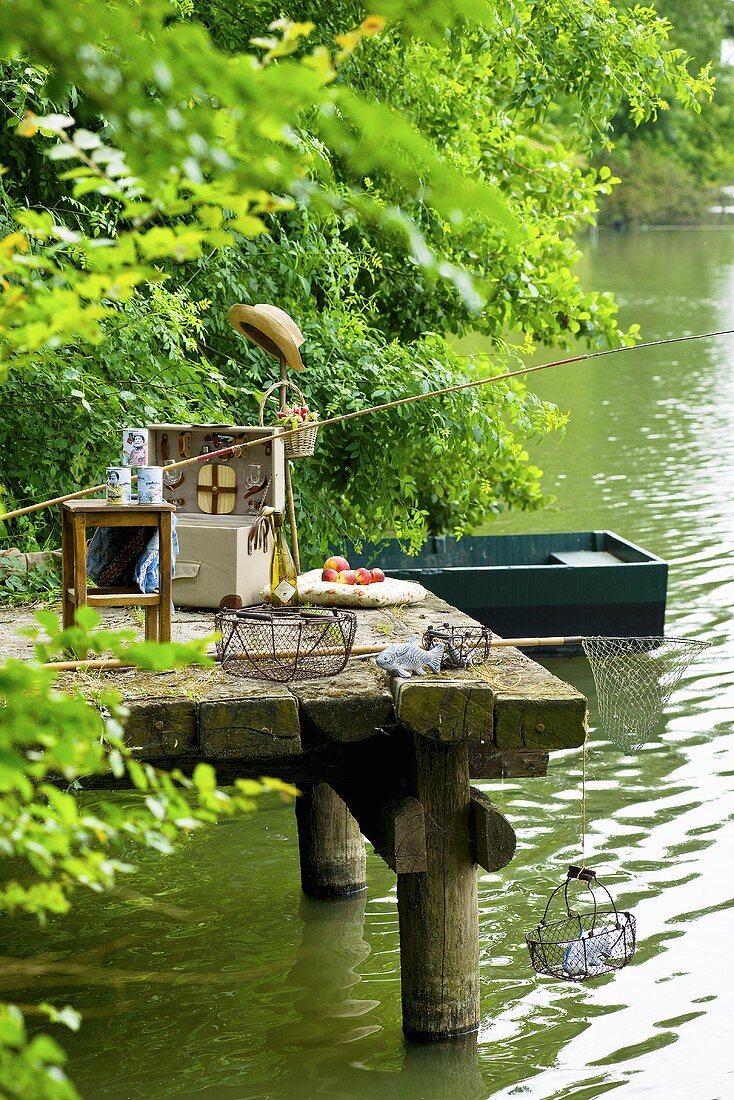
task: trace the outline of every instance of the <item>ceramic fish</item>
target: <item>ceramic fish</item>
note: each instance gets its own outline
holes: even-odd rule
[[[375,660],[377,665],[384,670],[405,678],[409,678],[412,672],[418,675],[426,675],[426,667],[435,673],[439,672],[444,651],[444,644],[440,643],[428,650],[422,648],[417,644],[417,640],[414,636],[406,642],[392,645],[376,656]]]
[[[564,956],[563,969],[570,978],[581,978],[593,975],[594,971],[602,971],[605,966],[614,966],[615,951],[623,934],[617,927],[609,927],[597,928],[594,933],[584,933],[568,944]]]

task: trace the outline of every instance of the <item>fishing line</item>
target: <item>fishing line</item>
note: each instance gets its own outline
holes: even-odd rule
[[[311,430],[330,426],[374,413],[404,406],[425,400],[509,380],[555,367],[646,349],[734,334],[734,329],[667,338],[576,355],[532,366],[527,366],[497,375],[492,375],[447,387],[410,396],[370,407],[309,422],[280,433],[277,438],[283,439]],[[104,491],[105,487],[103,483],[94,486],[0,514],[1,521],[32,513],[48,507]],[[253,447],[262,445],[263,438],[229,446],[171,464],[165,468],[170,471],[227,455],[237,455]]]
[[[580,841],[581,867],[585,866],[585,849],[586,827],[586,789],[587,767],[588,735],[588,726],[586,727],[582,751],[582,769],[581,792],[580,815],[580,830],[581,834]]]

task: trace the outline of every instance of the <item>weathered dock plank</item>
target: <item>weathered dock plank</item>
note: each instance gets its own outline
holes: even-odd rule
[[[445,672],[441,677],[431,681],[417,680],[396,680],[393,685],[396,716],[399,722],[418,734],[447,743],[472,740],[493,743],[495,697],[489,685],[466,672],[462,678],[451,677]]]
[[[92,694],[102,686],[118,688],[131,710],[127,741],[142,758],[166,760],[196,756],[215,761],[292,758],[315,742],[350,744],[367,739],[399,724],[420,735],[448,743],[469,740],[475,778],[544,774],[548,752],[581,744],[585,735],[586,700],[579,692],[515,649],[497,648],[482,668],[401,681],[380,671],[371,659],[351,661],[340,676],[285,685],[233,678],[217,667],[152,673],[133,670],[61,674],[58,682]],[[421,637],[430,624],[472,625],[473,620],[430,593],[425,602],[416,606],[359,611],[356,645],[377,645]],[[31,625],[32,612],[10,608],[0,612],[0,650],[9,656],[32,657],[29,642],[13,628]],[[175,641],[212,637],[214,623],[212,614],[180,610],[174,618],[173,635]],[[134,620],[121,608],[103,616],[112,628],[129,627]]]
[[[198,751],[197,707],[194,701],[178,697],[164,698],[153,701],[128,701],[129,716],[125,725],[125,740],[127,745],[139,757],[144,760],[155,759],[175,760],[179,757]]]
[[[244,686],[241,697],[218,700],[204,700],[198,704],[198,726],[199,746],[202,756],[213,761],[228,757],[271,758],[293,754],[301,749],[299,716],[297,700],[291,694],[246,695]]]
[[[394,721],[392,695],[383,672],[377,668],[371,660],[352,660],[338,677],[313,680],[291,685],[289,689],[297,701],[303,715],[326,737],[337,742],[353,742],[374,736]]]

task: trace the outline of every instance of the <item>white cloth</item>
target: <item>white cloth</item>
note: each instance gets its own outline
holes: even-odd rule
[[[334,582],[325,582],[321,580],[322,569],[315,569],[298,576],[298,586],[299,598],[303,602],[318,606],[359,607],[377,607],[420,603],[427,595],[426,589],[419,583],[388,578],[381,582],[374,582],[369,585],[350,585]],[[262,599],[269,600],[269,585],[261,590]]]

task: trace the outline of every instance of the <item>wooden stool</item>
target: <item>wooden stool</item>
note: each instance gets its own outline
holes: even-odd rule
[[[103,500],[74,500],[63,504],[62,551],[63,627],[73,626],[75,609],[82,606],[103,607],[143,606],[145,610],[145,638],[149,641],[169,642],[171,637],[172,527],[171,516],[176,507],[168,503],[147,505],[109,505]],[[89,591],[87,585],[87,527],[149,527],[158,529],[160,592],[145,594],[133,586],[95,588]]]

